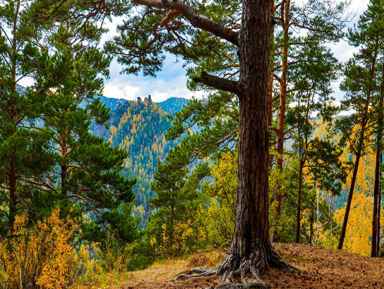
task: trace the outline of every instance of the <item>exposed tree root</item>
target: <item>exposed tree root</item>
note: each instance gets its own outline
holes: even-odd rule
[[[226,259],[216,268],[212,269],[205,267],[199,267],[192,269],[185,274],[179,275],[175,280],[181,280],[198,278],[203,277],[219,276],[226,283],[218,285],[215,289],[249,289],[253,288],[268,289],[270,288],[269,284],[263,281],[260,277],[260,272],[261,272],[271,266],[272,267],[293,272],[301,272],[279,256],[272,247],[268,252],[268,253],[264,250],[255,251],[248,256],[241,259],[238,255],[232,254],[228,255]],[[236,280],[240,280],[242,284],[236,284]],[[209,287],[206,289],[213,289],[213,287]]]
[[[270,266],[274,268],[280,269],[295,273],[300,273],[300,270],[296,268],[287,262],[287,261],[280,257],[280,256],[274,249],[272,247],[268,255],[268,261]]]
[[[216,275],[217,275],[217,268],[213,269],[209,269],[208,267],[197,267],[190,270],[185,274],[181,274],[178,276],[177,276],[175,280],[181,280],[198,278],[203,277],[210,277]],[[191,275],[194,274],[196,275]]]

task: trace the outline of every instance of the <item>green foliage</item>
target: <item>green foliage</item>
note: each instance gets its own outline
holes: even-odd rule
[[[382,69],[382,64],[380,60],[383,54],[382,48],[384,39],[384,34],[382,29],[383,21],[382,16],[384,9],[382,1],[374,0],[370,2],[367,10],[362,14],[358,23],[354,28],[349,30],[348,38],[351,44],[359,49],[355,56],[347,62],[344,72],[345,77],[340,87],[346,94],[342,104],[342,109],[347,110],[351,110],[351,114],[340,119],[337,124],[339,129],[343,132],[343,136],[341,140],[342,145],[348,146],[351,152],[355,155],[358,150],[364,151],[369,144],[369,137],[373,132],[374,126],[369,126],[365,128],[369,122],[376,123],[378,115],[378,103],[381,95],[380,88]],[[365,139],[364,145],[361,145],[359,139],[362,133],[356,134],[357,130],[366,132],[363,136]],[[364,129],[360,128],[364,126]]]
[[[150,199],[151,206],[156,209],[149,222],[148,231],[156,251],[161,252],[162,256],[175,256],[184,254],[193,251],[199,239],[198,217],[201,201],[200,202],[201,194],[199,190],[200,184],[200,179],[207,174],[208,166],[203,163],[187,178],[189,170],[185,165],[186,159],[185,155],[180,147],[176,147],[169,152],[166,160],[163,164],[159,163],[155,174],[155,178],[151,186],[158,196]]]
[[[213,179],[213,183],[206,182],[204,186],[203,193],[205,191],[208,204],[203,214],[203,227],[206,232],[206,246],[210,247],[221,248],[221,249],[229,245],[232,240],[234,228],[235,220],[237,185],[237,151],[223,153],[221,159],[211,168],[211,176]]]
[[[1,214],[2,226],[0,230],[3,237],[13,225],[16,215],[20,214],[23,207],[28,206],[31,199],[32,191],[41,191],[36,183],[43,175],[45,171],[51,168],[51,154],[48,150],[48,142],[51,136],[50,132],[39,130],[33,127],[34,122],[39,114],[43,112],[43,99],[38,98],[31,89],[24,90],[20,88],[19,83],[20,79],[34,76],[35,67],[40,61],[44,51],[37,45],[40,34],[38,29],[34,29],[29,23],[28,15],[29,7],[27,1],[9,1],[0,6],[0,21],[2,29],[0,31],[0,172],[0,191],[3,210]]]
[[[0,89],[1,99],[0,103],[1,191],[1,232],[4,237],[11,230],[16,215],[20,214],[22,209],[28,211],[32,223],[51,214],[51,210],[56,206],[61,206],[61,216],[79,217],[91,211],[91,219],[81,225],[81,237],[94,241],[104,242],[109,237],[116,238],[115,242],[129,242],[136,238],[138,221],[131,216],[132,203],[134,199],[132,187],[136,181],[123,177],[120,173],[128,153],[121,149],[112,147],[101,138],[90,134],[90,124],[104,124],[109,117],[108,109],[94,95],[103,89],[103,78],[109,75],[108,67],[111,59],[97,47],[103,29],[99,30],[89,21],[84,28],[81,21],[63,21],[54,24],[51,18],[43,19],[46,13],[57,13],[58,17],[71,18],[72,14],[68,5],[63,5],[56,11],[51,11],[48,1],[10,1],[5,5],[0,5],[0,16],[2,25],[0,41]],[[16,83],[24,77],[33,77],[34,85],[24,90]],[[35,19],[41,7],[40,20],[30,23],[31,19]]]
[[[90,241],[105,242],[106,237],[111,234],[118,239],[126,241],[131,241],[135,238],[137,223],[130,215],[126,206],[135,199],[132,190],[135,180],[129,180],[120,175],[124,161],[128,155],[123,149],[113,148],[101,138],[91,135],[89,131],[91,123],[102,124],[109,118],[108,109],[97,99],[93,99],[96,92],[102,90],[103,80],[99,74],[108,75],[108,67],[110,60],[95,46],[100,36],[95,34],[84,36],[82,40],[77,33],[78,27],[72,23],[62,23],[51,36],[42,63],[38,68],[36,75],[35,93],[45,100],[44,106],[45,110],[41,117],[44,124],[44,128],[52,133],[50,144],[50,149],[54,154],[52,161],[54,165],[53,170],[47,173],[41,182],[44,189],[54,191],[58,202],[65,207],[75,203],[82,213],[92,212],[93,220],[82,226],[84,238]]]

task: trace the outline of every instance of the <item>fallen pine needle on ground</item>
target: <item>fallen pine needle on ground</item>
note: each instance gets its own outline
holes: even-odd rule
[[[280,255],[293,265],[301,270],[301,273],[293,273],[276,270],[271,270],[261,275],[262,279],[270,284],[271,288],[332,288],[336,289],[349,288],[384,288],[384,259],[380,258],[372,258],[335,250],[313,247],[308,245],[298,244],[275,244],[274,246]],[[111,284],[107,287],[98,287],[100,288],[117,289],[131,289],[135,288],[150,289],[161,289],[165,288],[180,289],[191,289],[206,288],[209,286],[216,286],[222,282],[218,277],[203,278],[181,281],[173,281],[174,278],[192,268],[202,266],[206,266],[213,268],[220,264],[226,255],[219,251],[208,252],[197,253],[193,256],[184,259],[168,260],[158,263],[153,264],[151,267],[141,271],[130,272],[125,280],[116,284]],[[72,288],[99,288],[94,285],[89,287],[85,286],[79,287],[73,286]]]

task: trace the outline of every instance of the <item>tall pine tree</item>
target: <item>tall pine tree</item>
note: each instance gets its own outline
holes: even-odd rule
[[[347,93],[342,105],[343,110],[351,110],[354,112],[349,116],[339,120],[338,127],[343,133],[343,140],[349,147],[353,158],[352,175],[341,234],[338,245],[338,249],[342,249],[346,232],[349,214],[356,182],[357,175],[360,159],[364,153],[365,148],[370,145],[367,138],[372,132],[372,126],[369,124],[376,119],[372,116],[373,110],[371,109],[377,98],[377,94],[380,94],[379,75],[381,71],[379,60],[382,54],[383,36],[381,11],[383,7],[382,1],[371,1],[366,12],[363,13],[356,27],[349,32],[349,40],[352,45],[359,47],[359,51],[354,56],[347,64],[345,71],[346,78],[340,87]],[[376,211],[378,204],[378,197],[376,196],[374,206]],[[377,237],[374,236],[373,246],[377,247],[376,243]],[[377,225],[374,225],[374,233],[377,229]],[[372,250],[377,252],[377,249]],[[378,191],[375,190],[376,195]]]
[[[2,206],[6,209],[2,213],[1,219],[3,223],[0,233],[5,234],[8,230],[12,230],[16,215],[21,211],[27,208],[35,191],[40,188],[36,184],[36,178],[40,177],[53,165],[49,162],[50,156],[48,145],[49,133],[36,129],[35,124],[37,118],[43,107],[42,99],[38,98],[31,90],[22,88],[18,83],[25,78],[34,77],[39,60],[42,52],[38,45],[41,36],[38,29],[29,22],[28,12],[30,8],[29,1],[8,1],[0,5],[0,164],[0,174],[1,196]]]
[[[134,199],[132,188],[135,181],[124,178],[120,173],[128,153],[118,147],[113,148],[101,138],[91,135],[89,131],[91,123],[102,124],[109,118],[108,110],[95,95],[103,89],[102,74],[108,75],[108,67],[110,60],[97,47],[101,32],[89,26],[87,31],[79,28],[79,24],[75,22],[63,22],[56,26],[51,27],[51,33],[46,42],[45,53],[35,77],[34,93],[41,98],[45,99],[44,108],[41,118],[45,130],[50,132],[52,137],[49,143],[50,149],[53,153],[53,170],[39,179],[42,187],[56,197],[56,202],[51,198],[51,206],[60,204],[67,212],[74,207],[79,214],[90,213],[91,219],[83,223],[83,238],[92,241],[105,242],[110,234],[120,240],[131,241],[135,238],[138,222],[131,217],[131,203]]]

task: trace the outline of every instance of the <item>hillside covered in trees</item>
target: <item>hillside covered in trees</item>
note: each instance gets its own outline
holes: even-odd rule
[[[149,279],[149,288],[195,286],[221,289],[248,288],[380,287],[382,282],[373,279],[381,276],[383,250],[383,212],[382,208],[384,104],[384,0],[371,0],[363,13],[353,20],[349,1],[310,0],[306,1],[282,0],[207,1],[133,0],[78,1],[74,0],[10,0],[0,2],[0,283],[3,288],[71,288],[121,286],[145,288],[150,266],[188,260],[187,271],[172,273],[172,280],[154,284]],[[186,86],[197,95],[188,100],[173,97],[156,105],[150,96],[133,101],[100,97],[118,63],[123,77],[154,77],[169,64],[170,55],[181,62],[188,78]],[[332,48],[346,42],[354,52],[344,63],[337,59]],[[168,69],[171,86],[179,81],[174,70]],[[334,93],[335,84],[340,86],[340,97]],[[155,92],[159,83],[154,81],[150,87]],[[112,83],[114,90],[121,84]]]
[[[114,147],[119,147],[130,153],[124,163],[124,167],[121,174],[129,179],[136,179],[136,184],[133,189],[136,197],[136,201],[134,209],[135,216],[140,217],[144,223],[140,227],[145,227],[146,221],[150,212],[149,199],[156,195],[151,189],[151,181],[153,181],[158,161],[164,161],[167,154],[179,142],[178,140],[166,141],[166,135],[171,125],[171,120],[170,115],[181,110],[188,102],[185,98],[171,98],[163,102],[158,103],[154,103],[150,97],[142,99],[140,98],[136,101],[129,101],[113,99],[102,97],[101,101],[111,108],[110,115],[110,119],[107,121],[108,129],[103,125],[93,126],[92,133],[103,138],[105,142],[109,142]]]

